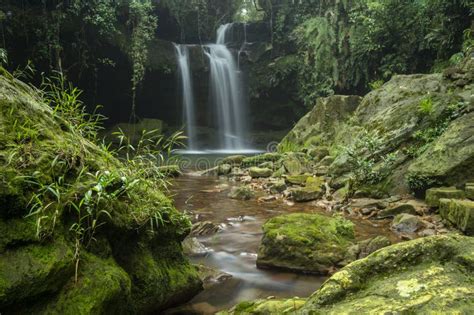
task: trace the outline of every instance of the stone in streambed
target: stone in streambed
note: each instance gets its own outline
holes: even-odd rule
[[[210,250],[200,243],[197,238],[193,237],[188,237],[182,242],[183,252],[185,254],[189,256],[202,256],[207,254]]]
[[[253,178],[267,178],[272,176],[272,170],[268,168],[252,167],[249,170],[249,175]]]
[[[290,194],[294,201],[299,202],[304,202],[316,200],[322,198],[324,195],[325,190],[324,189],[324,178],[320,177],[307,177],[305,183],[305,187],[298,187],[289,189]]]
[[[218,225],[210,221],[200,221],[202,222],[197,222],[192,225],[190,236],[201,236],[214,234],[220,231],[221,227]]]
[[[270,193],[274,194],[278,194],[284,192],[287,187],[284,180],[278,180],[269,184]]]
[[[440,188],[432,188],[427,190],[426,193],[426,203],[431,207],[435,208],[439,207],[439,203],[440,199],[465,199],[465,192],[454,187],[442,187]]]
[[[440,213],[442,218],[446,220],[452,224],[457,228],[463,232],[468,235],[474,236],[474,201],[466,200],[444,199],[439,200],[440,208]]]
[[[423,223],[421,219],[417,216],[409,214],[404,213],[396,216],[393,221],[391,227],[398,232],[403,233],[413,233],[415,232],[422,227],[423,227]]]
[[[377,213],[377,218],[380,219],[392,217],[394,217],[400,214],[404,213],[408,214],[415,215],[417,214],[417,210],[413,204],[407,203],[401,203],[386,209],[382,210]]]
[[[264,235],[258,253],[257,266],[261,268],[278,268],[296,271],[320,274],[326,274],[343,260],[347,249],[352,243],[354,236],[354,225],[349,221],[339,217],[328,217],[317,214],[299,214],[282,215],[271,219],[266,222],[263,227]]]
[[[220,164],[218,167],[218,172],[217,170],[218,175],[226,175],[230,174],[232,170],[232,166],[229,164]]]
[[[300,175],[290,175],[285,178],[286,183],[294,185],[304,185],[306,182],[308,178],[312,176],[311,174],[304,174]]]
[[[232,187],[231,191],[229,192],[228,197],[232,199],[244,200],[248,200],[254,197],[254,193],[252,189],[250,187],[246,186],[240,186],[238,187]]]

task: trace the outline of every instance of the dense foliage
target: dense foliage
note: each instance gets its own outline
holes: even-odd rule
[[[392,75],[436,70],[452,61],[461,60],[460,55],[450,58],[460,51],[464,40],[467,46],[472,45],[471,21],[473,4],[472,0],[460,0],[452,1],[430,0],[407,1],[391,0],[376,1],[372,0],[308,1],[299,1],[259,0],[259,4],[266,13],[266,18],[272,27],[274,49],[280,54],[296,52],[301,57],[298,72],[299,96],[308,106],[312,106],[317,97],[343,92],[365,92],[371,82],[379,80],[388,80]]]

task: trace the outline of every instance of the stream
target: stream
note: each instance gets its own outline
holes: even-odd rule
[[[192,257],[191,261],[196,264],[202,264],[232,275],[232,278],[203,291],[186,304],[175,309],[168,310],[166,314],[213,314],[218,311],[230,308],[239,302],[272,296],[279,298],[300,297],[307,297],[320,287],[327,277],[268,270],[256,269],[257,250],[262,236],[261,228],[267,219],[278,215],[298,212],[317,213],[330,216],[331,214],[311,203],[287,204],[282,199],[269,202],[259,202],[258,197],[248,201],[236,200],[227,197],[230,187],[239,183],[213,177],[192,176],[188,174],[175,179],[172,189],[176,207],[181,211],[186,211],[191,217],[193,222],[202,221],[211,221],[222,226],[223,230],[214,235],[197,237],[200,242],[211,250],[207,255],[200,257]],[[356,237],[359,241],[379,235],[384,235],[396,242],[396,235],[389,230],[388,221],[371,221],[349,218],[355,223]]]

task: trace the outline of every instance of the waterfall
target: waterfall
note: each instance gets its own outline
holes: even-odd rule
[[[218,125],[218,132],[220,140],[220,148],[226,150],[244,150],[244,145],[243,140],[246,133],[246,124],[244,123],[245,105],[243,94],[244,94],[241,73],[238,68],[231,52],[226,45],[230,31],[231,32],[232,24],[226,24],[219,27],[217,31],[217,39],[215,44],[206,45],[206,50],[205,52],[209,59],[210,67],[210,87],[212,102],[215,108]]]
[[[178,63],[182,93],[183,117],[185,124],[185,132],[188,138],[188,150],[196,150],[196,129],[195,106],[192,81],[191,74],[192,76],[189,59],[189,47],[185,45],[174,44]]]

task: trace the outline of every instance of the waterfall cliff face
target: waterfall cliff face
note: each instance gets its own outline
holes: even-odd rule
[[[180,79],[183,110],[183,120],[185,123],[185,131],[188,138],[188,150],[197,150],[196,143],[196,130],[195,107],[192,79],[189,57],[189,47],[185,45],[179,45],[175,44],[176,54],[178,63]]]
[[[232,24],[226,24],[219,27],[217,31],[217,38],[215,43],[201,46],[209,61],[209,99],[211,115],[206,115],[213,120],[209,125],[217,127],[217,143],[211,148],[199,147],[196,131],[196,116],[198,112],[193,95],[193,85],[188,51],[189,45],[176,45],[176,51],[182,87],[183,117],[188,138],[188,150],[202,150],[235,151],[244,151],[248,150],[245,144],[248,131],[246,120],[247,107],[243,79],[243,73],[238,69],[237,58],[226,45],[232,40]]]

